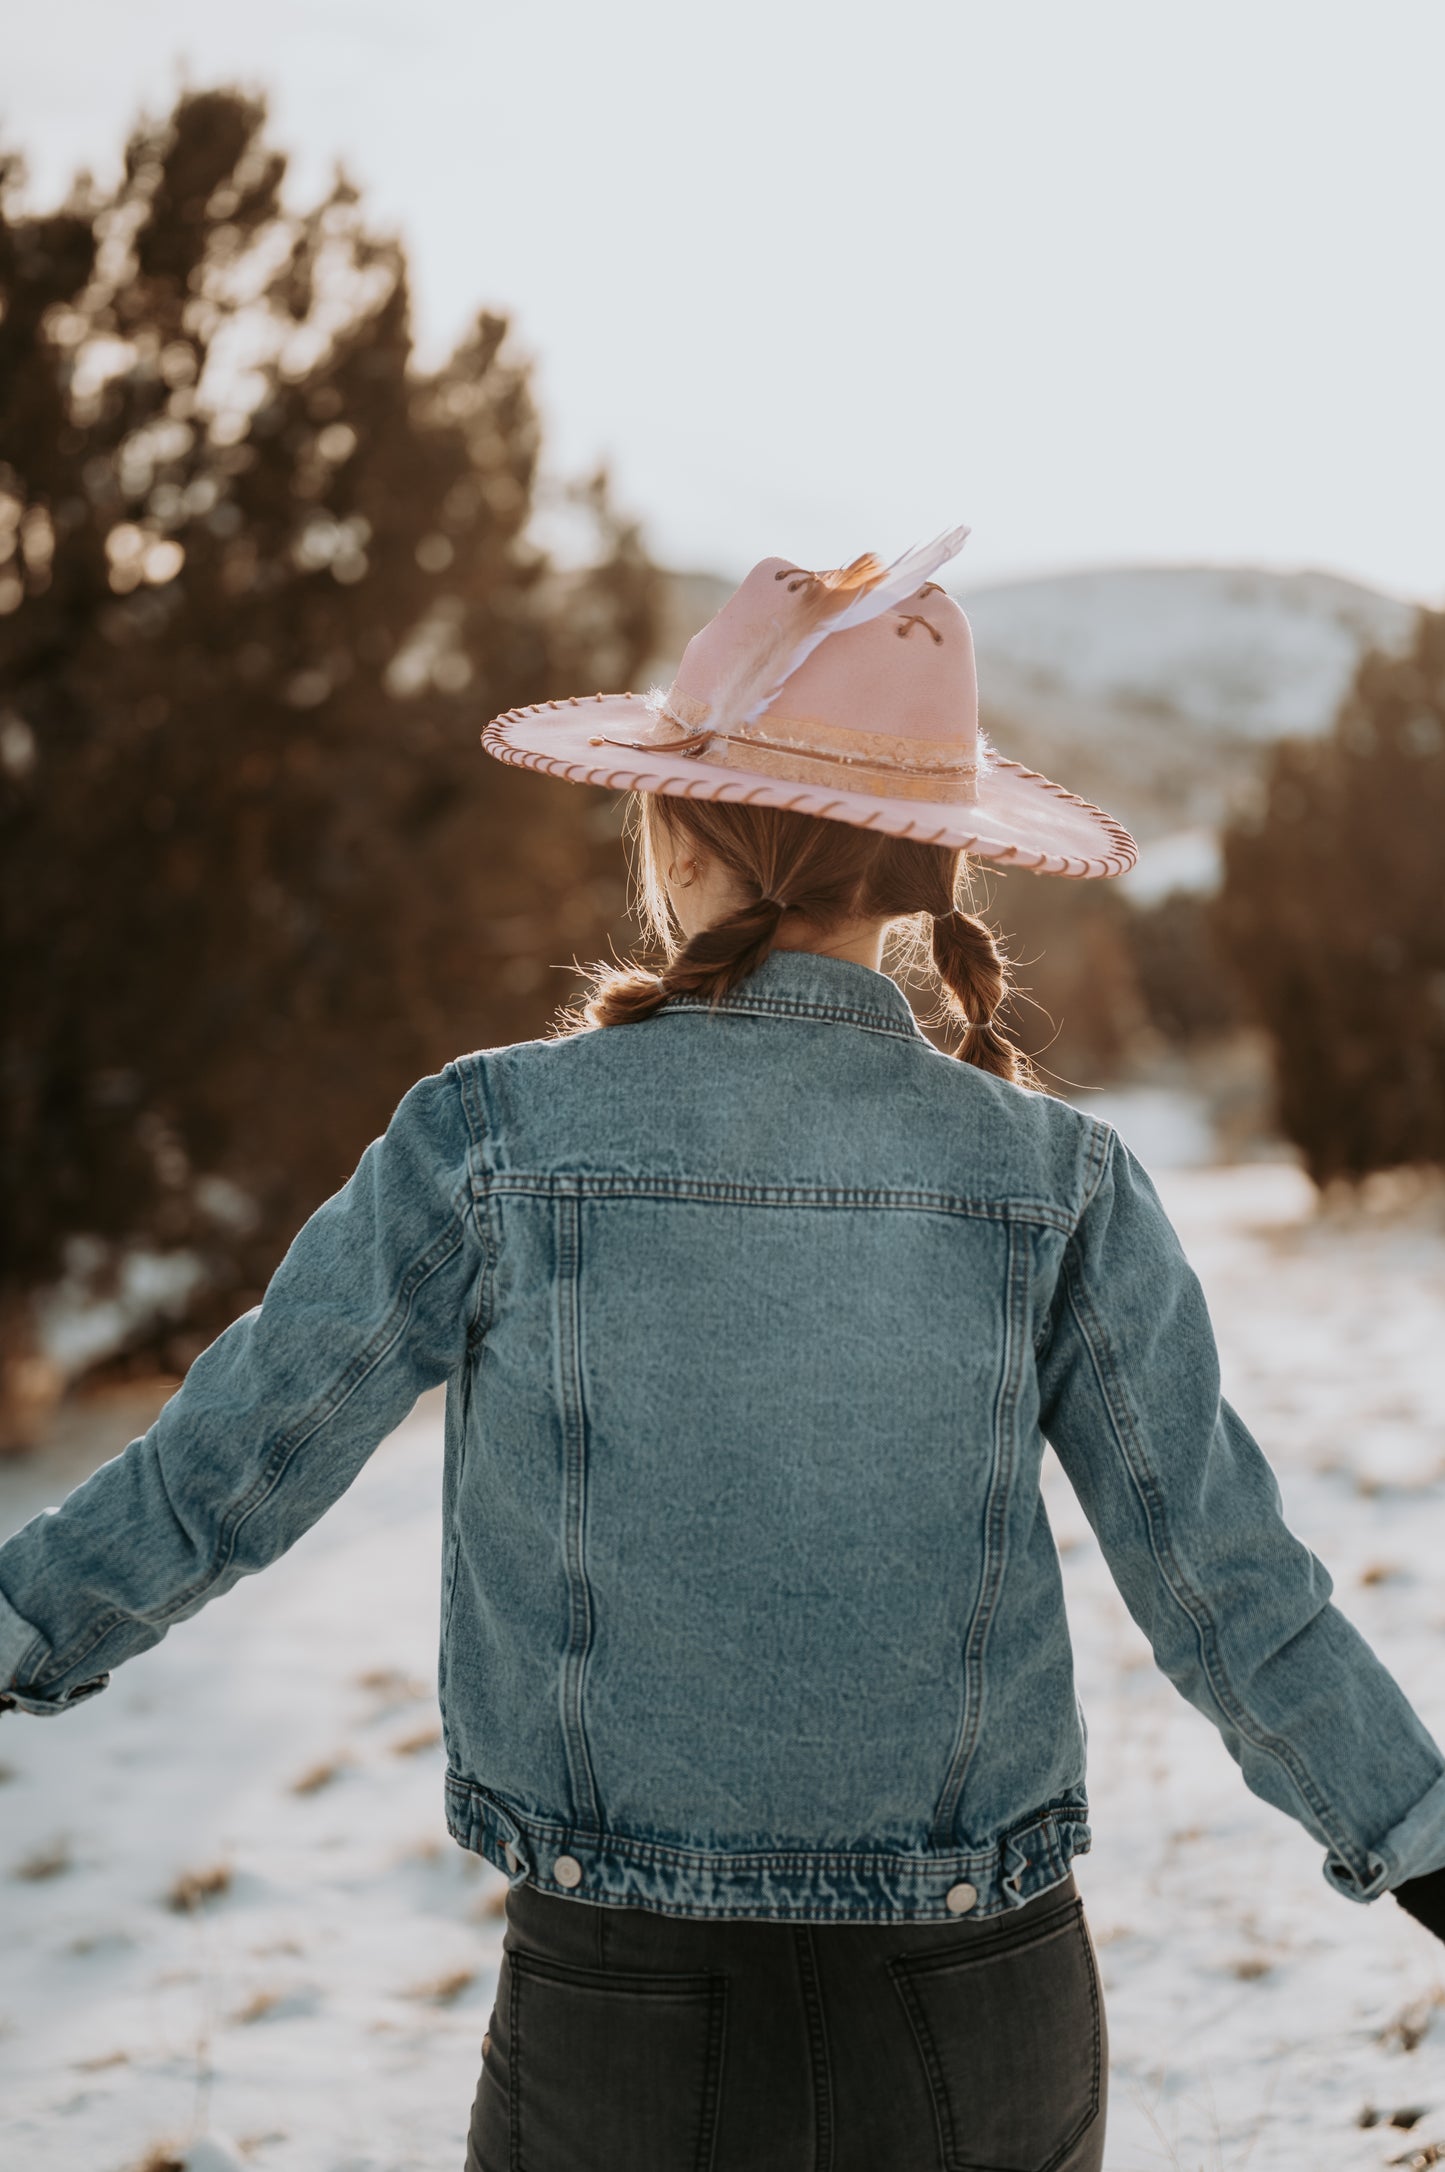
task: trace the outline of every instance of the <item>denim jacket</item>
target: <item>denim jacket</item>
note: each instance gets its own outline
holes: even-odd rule
[[[105,1687],[112,1669],[289,1547],[336,1499],[425,1388],[447,1385],[440,1663],[448,1824],[457,1841],[545,1891],[687,1915],[866,1921],[1002,1914],[1059,1882],[1088,1841],[1084,1743],[1055,1546],[1039,1492],[1042,1448],[1051,1441],[1163,1671],[1218,1730],[1250,1786],[1324,1845],[1326,1878],[1359,1901],[1445,1861],[1445,1759],[1392,1677],[1332,1602],[1329,1573],[1285,1525],[1272,1469],[1221,1391],[1203,1294],[1145,1172],[1106,1123],[938,1053],[892,979],[852,961],[778,952],[718,1006],[678,999],[647,1021],[465,1055],[412,1088],[344,1188],[305,1223],[257,1306],[206,1349],[146,1434],[0,1548],[0,1688],[24,1712],[59,1713]]]

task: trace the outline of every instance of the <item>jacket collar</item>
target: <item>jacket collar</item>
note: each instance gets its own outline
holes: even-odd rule
[[[667,1012],[721,1010],[753,1015],[816,1018],[856,1025],[929,1045],[902,990],[890,976],[859,963],[807,950],[775,950],[742,982],[713,1005],[705,996],[671,997],[663,1008]]]

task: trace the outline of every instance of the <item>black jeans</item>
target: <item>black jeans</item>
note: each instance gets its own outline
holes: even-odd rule
[[[1107,2033],[1092,1942],[1073,1877],[1005,1917],[943,1923],[818,1925],[682,1918],[557,1898],[525,1885],[510,1889],[501,1969],[472,2117],[466,2172],[960,2172],[1099,2172],[1104,2157]]]

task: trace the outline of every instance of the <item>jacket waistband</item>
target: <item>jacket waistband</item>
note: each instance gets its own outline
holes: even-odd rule
[[[962,1913],[979,1920],[1015,1909],[1065,1880],[1072,1858],[1088,1852],[1091,1837],[1083,1803],[1072,1800],[1048,1806],[986,1848],[943,1853],[787,1850],[725,1851],[674,1847],[613,1832],[592,1832],[529,1816],[477,1784],[449,1771],[446,1783],[447,1826],[453,1838],[506,1872],[512,1885],[531,1884],[541,1891],[607,1905],[641,1907],[676,1915],[823,1922],[952,1921]]]

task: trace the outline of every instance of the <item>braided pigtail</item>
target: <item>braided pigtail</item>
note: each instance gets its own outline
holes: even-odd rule
[[[592,968],[593,987],[575,1011],[563,1014],[562,1023],[565,1028],[610,1026],[639,1022],[654,1014],[667,1000],[667,992],[660,974],[641,967],[620,970],[603,966]]]
[[[725,918],[699,931],[683,947],[661,975],[668,995],[704,996],[711,1003],[719,1000],[757,968],[773,949],[786,906],[777,897],[765,896],[742,905]]]
[[[932,918],[931,957],[943,987],[948,1010],[965,1028],[964,1039],[955,1051],[958,1058],[996,1076],[1021,1084],[1033,1084],[1029,1060],[998,1027],[995,1016],[1007,998],[1011,987],[1007,964],[990,929],[981,919],[954,909]]]
[[[696,932],[657,973],[641,970],[611,974],[596,987],[583,1012],[587,1023],[598,1026],[633,1023],[652,1015],[674,996],[702,996],[715,1003],[757,968],[773,948],[786,906],[776,897],[761,897],[743,905],[722,920]]]

